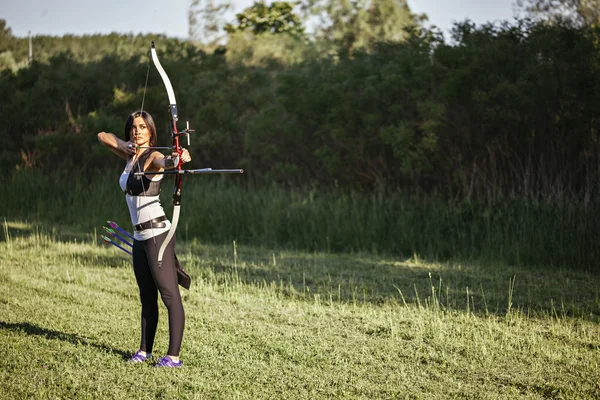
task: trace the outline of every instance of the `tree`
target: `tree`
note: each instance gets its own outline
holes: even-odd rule
[[[591,26],[600,24],[600,0],[517,0],[516,6],[532,17],[544,19],[550,21],[561,19],[571,20],[581,26]]]
[[[243,12],[236,15],[237,25],[229,24],[225,25],[225,30],[230,33],[251,31],[252,34],[259,35],[265,33],[279,34],[284,33],[296,38],[302,38],[305,36],[304,27],[299,16],[293,12],[294,7],[299,3],[291,2],[274,2],[270,5],[262,2],[256,2],[250,7],[243,10]]]
[[[333,42],[339,48],[343,48],[350,51],[354,48],[368,48],[377,42],[398,42],[407,37],[406,28],[417,25],[428,17],[424,15],[418,15],[412,14],[406,0],[310,0],[304,7],[309,14],[320,16],[321,23],[317,30],[324,38]]]
[[[11,28],[7,27],[6,20],[2,19],[0,19],[0,53],[10,50],[11,43],[13,38]]]
[[[224,15],[231,7],[231,3],[227,2],[219,2],[212,0],[192,0],[188,13],[188,35],[190,39],[199,41],[209,46],[215,46],[221,42],[224,36]]]

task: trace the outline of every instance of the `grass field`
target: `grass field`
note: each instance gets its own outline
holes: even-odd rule
[[[62,229],[60,234],[42,227],[5,221],[0,248],[0,398],[12,399],[31,398],[167,398],[306,398],[600,398],[600,276],[568,270],[451,263],[433,264],[416,259],[395,259],[365,254],[337,254],[278,251],[240,245],[209,246],[192,241],[178,244],[178,254],[193,278],[191,291],[182,290],[187,321],[182,350],[183,369],[155,370],[151,363],[132,366],[124,362],[139,345],[139,299],[129,259],[117,250],[98,243],[93,237]],[[154,356],[164,355],[168,340],[166,309],[162,305]]]

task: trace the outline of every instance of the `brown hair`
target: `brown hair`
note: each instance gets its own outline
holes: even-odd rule
[[[151,135],[149,144],[152,148],[157,146],[157,139],[156,128],[155,124],[151,115],[145,111],[136,111],[130,115],[125,124],[124,133],[125,141],[131,141],[131,131],[133,124],[134,119],[137,117],[142,117]]]

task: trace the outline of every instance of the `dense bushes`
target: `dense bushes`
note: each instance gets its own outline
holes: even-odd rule
[[[182,121],[188,120],[197,131],[191,142],[196,166],[243,167],[248,171],[247,181],[259,185],[275,182],[304,187],[312,185],[391,188],[410,193],[440,193],[456,198],[477,198],[491,201],[508,196],[558,200],[598,194],[598,137],[600,60],[597,47],[598,31],[561,24],[551,26],[521,21],[514,24],[475,26],[468,23],[456,25],[451,43],[428,31],[414,29],[405,43],[380,43],[370,51],[328,56],[318,51],[318,43],[289,45],[298,54],[272,59],[260,57],[244,63],[244,39],[208,55],[187,42],[163,38],[158,44],[159,56],[175,88]],[[4,171],[25,167],[50,170],[94,171],[112,165],[96,144],[95,133],[103,129],[120,134],[126,115],[141,106],[149,59],[129,50],[91,59],[67,52],[14,72],[4,71],[0,80],[0,138],[4,145],[0,151],[0,163]],[[144,108],[153,113],[160,129],[165,126],[167,98],[160,77],[151,67]],[[131,37],[110,35],[105,39],[117,47],[134,41],[137,49],[149,45]],[[248,42],[254,49],[271,39],[267,37]],[[163,144],[168,134],[161,129]]]

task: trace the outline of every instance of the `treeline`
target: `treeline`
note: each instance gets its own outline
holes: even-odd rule
[[[163,35],[139,35],[113,33],[108,35],[96,34],[79,36],[71,35],[66,35],[59,37],[54,36],[36,35],[31,38],[32,48],[32,57],[33,61],[46,64],[54,57],[64,53],[70,54],[76,62],[86,63],[101,61],[104,57],[111,56],[122,58],[143,57],[148,53],[147,44],[154,40],[164,42],[175,47],[185,46],[186,41],[170,38]],[[10,69],[15,72],[29,64],[29,38],[13,36],[11,30],[6,24],[5,20],[0,19],[0,70]]]
[[[206,52],[189,42],[164,38],[157,39],[158,53],[175,89],[182,122],[188,120],[196,132],[191,144],[195,167],[241,167],[248,171],[246,183],[265,186],[275,182],[296,187],[316,186],[390,189],[415,194],[421,193],[492,201],[507,197],[526,197],[545,201],[588,200],[599,194],[600,62],[597,29],[576,27],[567,23],[547,24],[520,21],[514,24],[475,26],[469,23],[456,24],[450,43],[434,32],[418,28],[411,29],[402,43],[377,43],[368,50],[352,49],[333,54],[318,51],[317,44],[265,34],[260,37],[241,34],[213,52]],[[121,135],[126,115],[143,105],[157,120],[161,143],[166,144],[167,97],[162,81],[152,66],[145,91],[150,37],[108,35],[94,47],[118,49],[85,57],[72,48],[18,70],[4,69],[0,78],[0,166],[5,171],[27,168],[49,171],[88,173],[113,168],[113,161],[96,141],[95,133],[105,130]],[[278,47],[278,55],[268,57],[268,46]]]

